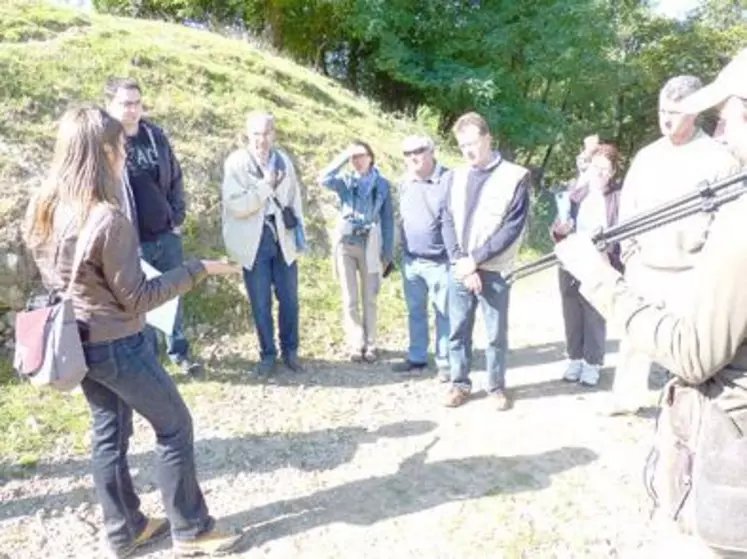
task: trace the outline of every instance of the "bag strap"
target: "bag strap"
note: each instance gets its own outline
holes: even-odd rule
[[[272,199],[279,209],[282,211],[286,208],[282,205],[277,197],[278,196],[272,195]]]
[[[69,296],[73,286],[79,274],[80,269],[85,253],[89,246],[92,235],[93,214],[98,210],[94,207],[89,213],[84,225],[80,232],[76,241],[76,247],[70,274],[67,285],[64,292]]]

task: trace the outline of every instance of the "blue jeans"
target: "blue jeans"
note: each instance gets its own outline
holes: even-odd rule
[[[260,357],[263,362],[277,359],[272,314],[272,293],[273,289],[278,302],[278,318],[280,345],[283,356],[287,358],[296,356],[299,344],[298,328],[299,320],[298,287],[298,274],[296,262],[288,266],[270,227],[265,224],[253,268],[243,270],[244,280],[251,306],[252,314],[260,345]]]
[[[508,327],[509,286],[499,272],[478,271],[482,281],[482,291],[478,296],[472,293],[451,274],[449,280],[449,316],[451,324],[450,335],[450,360],[451,378],[453,386],[467,390],[471,389],[471,381],[469,377],[472,355],[473,333],[476,310],[479,303],[484,319],[487,337],[486,362],[488,377],[488,392],[505,389],[505,379]]]
[[[145,242],[141,243],[142,258],[162,273],[183,265],[183,250],[181,237],[171,232],[167,232],[160,235],[156,241]],[[172,334],[166,336],[167,348],[167,353],[171,361],[176,364],[180,363],[189,358],[189,344],[182,330],[183,315],[181,302],[179,298],[176,318]],[[154,328],[147,326],[147,335],[151,338],[157,354],[157,335]]]
[[[174,540],[190,540],[213,527],[214,519],[210,516],[197,480],[194,458],[192,418],[173,381],[160,364],[151,345],[142,332],[118,340],[83,344],[89,370],[81,385],[91,410],[93,422],[92,445],[93,479],[97,495],[102,507],[106,533],[112,546],[118,549],[127,546],[143,531],[147,521],[140,509],[140,501],[134,490],[127,461],[129,439],[133,430],[133,408],[150,423],[156,433],[156,477]]]
[[[435,317],[435,358],[437,367],[443,369],[448,367],[449,337],[448,296],[448,280],[449,274],[448,263],[413,257],[405,255],[403,259],[403,271],[404,295],[408,311],[409,342],[408,361],[415,363],[428,363],[428,304],[430,296]]]

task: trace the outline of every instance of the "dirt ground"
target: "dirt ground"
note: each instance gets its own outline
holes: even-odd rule
[[[642,469],[655,424],[651,414],[611,419],[598,414],[609,396],[618,345],[614,327],[610,333],[608,360],[599,387],[585,389],[559,380],[564,366],[561,317],[554,270],[517,282],[512,295],[508,383],[517,401],[513,410],[499,414],[481,391],[485,371],[475,371],[475,399],[460,409],[443,408],[444,389],[433,372],[404,376],[390,371],[392,352],[380,364],[312,363],[302,377],[283,372],[270,384],[261,384],[242,373],[221,378],[219,370],[191,405],[195,423],[198,470],[210,509],[222,525],[246,532],[239,557],[276,559],[391,558],[567,558],[638,557],[651,542],[648,499],[642,485]],[[99,547],[101,519],[93,492],[86,456],[42,464],[32,478],[5,481],[0,487],[0,555],[16,558],[103,557]],[[152,431],[139,419],[131,448],[131,467],[146,512],[163,515],[153,477]],[[153,558],[170,556],[168,540],[140,555]],[[403,331],[385,342],[391,352],[401,351],[406,335]]]

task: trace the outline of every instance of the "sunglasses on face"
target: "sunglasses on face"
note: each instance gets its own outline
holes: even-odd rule
[[[427,150],[426,146],[412,150],[402,152],[405,157],[409,157],[415,155],[419,155],[424,154]]]

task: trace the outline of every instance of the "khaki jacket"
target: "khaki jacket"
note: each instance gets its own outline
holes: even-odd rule
[[[668,445],[672,451],[663,483],[671,500],[668,504],[676,509],[684,502],[682,516],[686,525],[706,540],[711,535],[731,530],[734,547],[747,545],[747,439],[747,237],[744,233],[744,221],[747,214],[747,195],[719,209],[708,231],[708,235],[682,299],[689,301],[689,306],[662,304],[639,297],[637,289],[624,280],[618,272],[608,267],[600,267],[594,278],[582,278],[581,294],[608,318],[613,318],[621,323],[632,346],[669,370],[675,377],[665,390],[660,428],[664,437],[681,441],[682,445]]]
[[[283,178],[274,190],[267,182],[250,173],[253,164],[247,150],[243,148],[232,153],[225,162],[222,187],[223,217],[222,229],[225,246],[229,255],[247,269],[252,269],[256,257],[265,221],[265,211],[268,199],[274,194],[281,205],[291,207],[299,221],[303,220],[302,202],[299,181],[294,167],[288,155],[280,149],[276,149],[278,157],[281,157],[284,168]],[[295,230],[286,230],[282,217],[282,211],[276,204],[272,204],[279,244],[286,262],[289,266],[297,259],[299,252]]]

